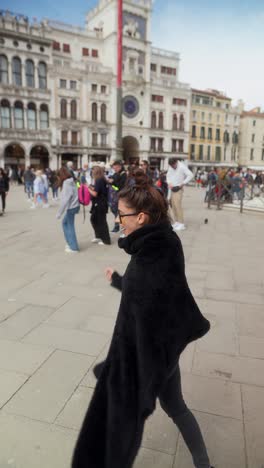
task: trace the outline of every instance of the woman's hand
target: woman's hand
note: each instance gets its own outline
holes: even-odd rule
[[[111,268],[109,267],[105,269],[105,275],[108,281],[111,282],[112,280],[112,276],[114,272],[115,271]]]

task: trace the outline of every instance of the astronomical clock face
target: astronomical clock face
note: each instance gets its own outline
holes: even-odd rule
[[[137,99],[133,96],[125,96],[123,99],[123,114],[128,118],[133,118],[137,116],[139,112],[139,103]]]

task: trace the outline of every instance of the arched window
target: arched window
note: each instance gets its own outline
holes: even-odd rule
[[[159,112],[159,129],[163,129],[164,125],[164,121],[163,112]]]
[[[46,89],[47,87],[47,67],[45,63],[44,62],[40,62],[38,66],[38,70],[39,86],[40,89]]]
[[[18,57],[14,57],[12,61],[12,66],[13,84],[16,86],[21,86],[22,84],[22,80],[21,65],[21,61]]]
[[[40,129],[48,129],[49,127],[49,117],[48,106],[45,104],[41,104],[40,109]]]
[[[61,107],[60,111],[61,117],[62,119],[66,119],[67,117],[67,103],[66,99],[62,99],[61,102],[60,108]]]
[[[98,104],[94,103],[92,105],[92,120],[93,122],[97,122],[98,119],[97,114],[97,105]]]
[[[238,144],[239,140],[238,139],[238,132],[237,134],[234,130],[232,138],[232,143],[234,144]]]
[[[11,128],[11,118],[10,105],[9,101],[8,101],[4,99],[4,100],[1,101],[1,126],[3,129],[10,128]]]
[[[180,130],[183,131],[184,131],[185,123],[184,117],[182,113],[180,116]]]
[[[101,106],[101,122],[106,123],[107,117],[106,112],[107,114],[107,109],[106,104],[103,103]]]
[[[151,116],[151,128],[155,129],[157,125],[156,112],[154,111],[152,111]]]
[[[23,103],[19,101],[16,101],[14,107],[14,124],[16,129],[23,129],[24,127],[24,118]]]
[[[224,134],[224,143],[227,144],[229,143],[229,135],[228,131],[225,131]]]
[[[0,83],[4,84],[8,84],[8,61],[6,56],[4,55],[0,55]]]
[[[177,114],[174,114],[173,117],[173,129],[174,131],[178,129],[178,121]]]
[[[70,105],[71,113],[71,119],[76,120],[77,118],[77,104],[76,100],[72,100]]]
[[[26,60],[26,86],[29,87],[35,87],[34,69],[34,62],[31,60]]]
[[[33,103],[29,103],[28,106],[28,129],[32,130],[36,130],[37,128],[36,110],[36,105]]]

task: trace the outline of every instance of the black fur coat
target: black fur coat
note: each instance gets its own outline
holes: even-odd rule
[[[184,258],[181,242],[169,224],[148,225],[134,232],[126,238],[120,239],[119,246],[132,256],[123,278],[114,272],[112,285],[122,291],[121,302],[110,348],[106,361],[97,367],[98,381],[79,436],[73,457],[72,468],[131,468],[140,446],[146,418],[154,411],[157,398],[164,382],[177,363],[180,355],[188,343],[203,336],[210,329],[210,324],[202,315],[189,289],[185,275]]]

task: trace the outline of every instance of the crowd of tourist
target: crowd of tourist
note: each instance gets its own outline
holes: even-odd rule
[[[248,168],[213,168],[209,171],[207,171],[198,169],[195,175],[195,185],[199,188],[206,188],[205,202],[209,197],[214,198],[220,197],[225,202],[239,201],[243,198],[245,189],[249,190],[250,194],[250,198],[261,195],[263,193],[264,185],[264,171],[258,171]]]

